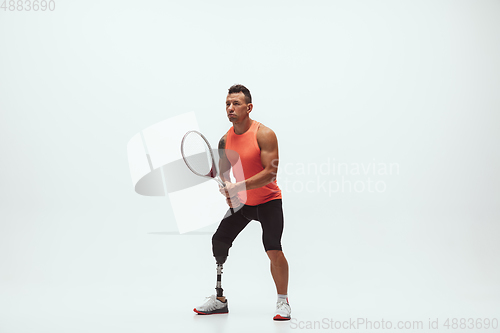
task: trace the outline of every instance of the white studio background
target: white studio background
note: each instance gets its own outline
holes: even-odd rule
[[[136,133],[167,118],[194,110],[202,132],[215,144],[230,126],[225,116],[224,103],[228,86],[241,82],[251,90],[254,100],[253,118],[274,129],[280,144],[280,170],[278,182],[284,192],[285,230],[283,245],[290,264],[290,296],[295,317],[303,321],[332,317],[405,318],[409,320],[454,317],[500,317],[500,242],[499,112],[500,66],[500,1],[184,1],[55,1],[55,11],[10,10],[8,1],[0,17],[0,332],[86,332],[163,331],[169,328],[202,329],[205,324],[189,313],[215,286],[215,267],[210,251],[210,233],[216,225],[198,234],[177,236],[171,208],[167,198],[140,196],[133,191],[126,156],[127,141]],[[257,224],[252,224],[237,240],[226,265],[223,285],[249,313],[265,300],[273,311],[274,291]],[[229,321],[218,329],[228,331],[237,323]],[[271,313],[262,312],[268,325]]]

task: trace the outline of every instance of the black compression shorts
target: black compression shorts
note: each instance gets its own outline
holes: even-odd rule
[[[214,238],[231,246],[237,235],[244,229],[251,220],[256,220],[260,222],[262,227],[262,239],[265,251],[274,250],[282,250],[281,244],[281,240],[284,224],[284,220],[281,199],[275,199],[256,206],[251,206],[245,205],[233,214],[229,212],[225,215],[213,237]]]

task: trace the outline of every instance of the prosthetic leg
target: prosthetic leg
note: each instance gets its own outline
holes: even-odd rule
[[[221,278],[223,266],[223,264],[225,260],[221,262],[220,260],[219,262],[219,258],[216,258],[217,264],[217,275],[216,292],[217,297],[223,297],[223,290],[221,286]]]
[[[221,280],[223,265],[227,258],[230,245],[213,238],[212,241],[213,249],[213,253],[216,260],[217,268],[217,272],[216,295],[218,297],[223,297],[223,290],[221,284]]]
[[[211,295],[206,302],[206,303],[198,307],[194,308],[194,312],[195,312],[201,315],[222,314],[229,312],[227,299],[223,295],[223,290],[221,286],[221,278],[223,265],[226,260],[228,255],[228,251],[231,245],[215,239],[215,234],[212,238],[213,252],[217,265],[217,274],[216,295]],[[224,297],[224,300],[217,299]]]

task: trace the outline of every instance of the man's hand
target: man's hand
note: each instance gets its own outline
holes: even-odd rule
[[[226,197],[226,201],[230,208],[235,208],[240,207],[241,203],[238,196],[238,192],[244,190],[244,182],[235,183],[225,182],[226,187],[219,187],[220,192]]]
[[[244,182],[232,183],[226,181],[225,183],[226,187],[219,187],[219,191],[227,198],[231,198],[237,196],[238,192],[245,190],[244,186]]]
[[[227,198],[226,197],[226,201],[230,208],[236,208],[240,206],[241,204],[241,203],[238,196],[233,196],[235,197]]]

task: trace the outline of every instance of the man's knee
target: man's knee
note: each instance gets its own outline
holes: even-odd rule
[[[284,259],[285,258],[283,252],[280,250],[269,250],[265,252],[267,253],[267,254],[272,263],[277,262]]]
[[[212,238],[212,246],[213,254],[216,260],[217,264],[222,264],[226,261],[228,254],[229,249],[231,245],[217,239],[215,235]]]

